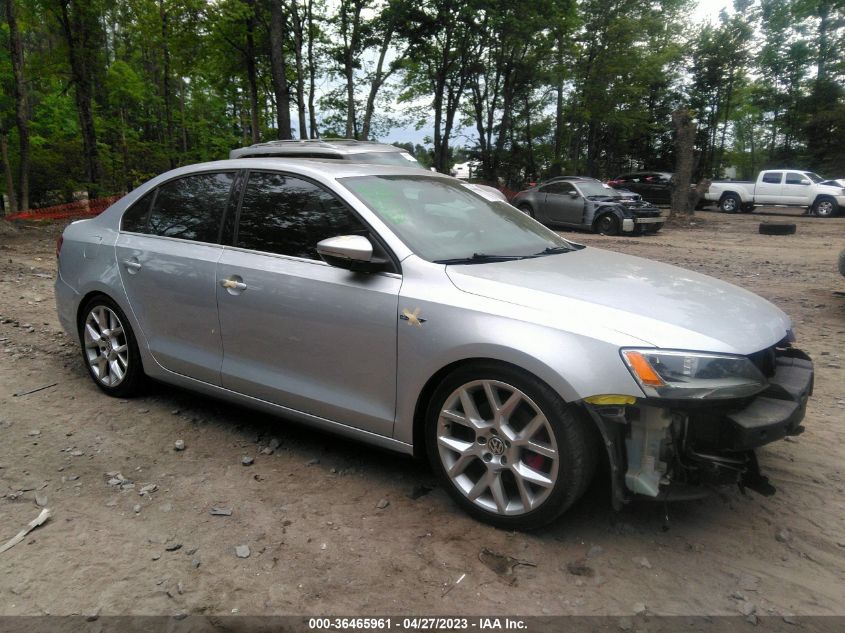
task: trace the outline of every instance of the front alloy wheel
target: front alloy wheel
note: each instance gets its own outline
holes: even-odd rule
[[[595,453],[589,430],[545,384],[528,375],[507,366],[483,373],[460,371],[445,382],[436,392],[429,410],[427,441],[429,456],[435,469],[452,497],[473,516],[498,526],[513,529],[529,529],[548,523],[570,506],[583,492],[593,473]]]
[[[452,483],[468,500],[487,511],[502,515],[520,515],[539,507],[548,497],[558,476],[558,449],[549,422],[536,404],[519,389],[495,380],[480,380],[463,385],[450,395],[440,412],[437,428],[437,438],[440,459]]]

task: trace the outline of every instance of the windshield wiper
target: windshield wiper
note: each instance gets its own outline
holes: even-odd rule
[[[538,253],[534,254],[535,257],[539,256],[555,254],[567,252],[574,250],[576,250],[571,247],[566,245],[559,245],[561,246],[549,247],[545,248],[544,250]]]
[[[470,257],[458,258],[435,260],[434,263],[447,265],[452,264],[467,264],[484,263],[519,260],[530,257],[534,257],[537,255],[499,255],[480,253],[475,253]]]

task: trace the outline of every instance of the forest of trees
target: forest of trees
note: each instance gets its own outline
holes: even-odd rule
[[[696,0],[205,0],[0,0],[0,165],[7,212],[67,200],[80,189],[96,196],[130,190],[146,179],[178,165],[227,157],[229,149],[263,140],[325,137],[383,138],[392,129],[415,125],[426,133],[426,142],[408,145],[421,162],[447,172],[457,153],[479,161],[481,179],[518,184],[529,178],[564,173],[609,177],[630,169],[673,169],[672,111],[689,107],[698,126],[695,177],[720,177],[730,165],[746,178],[761,168],[789,165],[814,169],[829,177],[845,177],[845,55],[845,0],[740,0],[711,24],[692,21]]]

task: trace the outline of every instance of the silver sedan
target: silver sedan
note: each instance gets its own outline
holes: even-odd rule
[[[60,321],[80,343],[82,360],[96,385],[109,396],[125,397],[138,392],[147,376],[405,453],[427,456],[449,494],[473,516],[505,528],[532,528],[553,520],[583,495],[599,463],[609,464],[612,500],[616,507],[639,495],[659,499],[727,480],[768,494],[771,488],[756,466],[755,448],[799,431],[813,379],[812,362],[792,344],[790,319],[770,303],[733,285],[671,266],[570,243],[506,203],[454,179],[409,168],[351,163],[248,158],[195,165],[162,174],[129,194],[98,217],[69,224],[58,245],[59,273],[55,286]]]

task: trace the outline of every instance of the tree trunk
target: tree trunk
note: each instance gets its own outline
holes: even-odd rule
[[[8,157],[8,131],[3,129],[0,133],[0,161],[6,184],[7,194],[9,201],[9,207],[6,214],[13,214],[18,211],[17,198],[15,194],[15,188],[14,179]]]
[[[343,69],[346,85],[347,106],[346,133],[346,138],[358,138],[358,129],[354,96],[354,70],[355,60],[359,45],[360,25],[360,16],[363,2],[359,0],[350,0],[353,5],[352,23],[349,22],[348,7],[346,2],[342,3],[340,8],[341,16],[341,32],[344,40],[343,59]]]
[[[68,46],[68,52],[71,75],[71,80],[75,87],[75,101],[79,119],[82,138],[89,198],[96,198],[99,194],[99,187],[101,179],[101,168],[93,114],[93,84],[89,56],[92,50],[90,38],[91,17],[83,14],[84,9],[79,6],[78,0],[59,0],[61,12],[60,20],[64,37]]]
[[[164,7],[164,0],[159,0],[159,11],[161,22],[162,52],[163,56],[163,96],[165,112],[165,132],[166,136],[165,141],[169,163],[171,169],[176,167],[176,159],[174,155],[173,129],[172,100],[172,93],[170,81],[170,53],[168,41],[168,14]]]
[[[291,139],[290,95],[286,75],[286,65],[283,48],[284,40],[284,18],[281,0],[271,0],[270,27],[270,49],[272,84],[276,101],[277,135],[278,139]]]
[[[246,21],[246,44],[245,59],[250,101],[250,122],[252,143],[258,143],[260,140],[260,132],[257,75],[256,60],[254,38],[255,14],[255,0],[247,0],[247,3],[250,8],[250,14]]]
[[[694,209],[703,190],[698,189],[705,183],[700,183],[696,189],[691,191],[690,187],[694,168],[694,145],[697,127],[692,118],[690,111],[684,107],[672,112],[672,125],[674,140],[674,147],[676,164],[671,184],[671,197],[670,216],[688,217],[694,214]],[[710,181],[705,181],[708,187]]]
[[[15,0],[6,0],[6,14],[9,31],[9,41],[11,62],[13,78],[13,93],[15,101],[15,119],[18,130],[19,140],[19,205],[22,210],[29,209],[29,178],[30,156],[29,127],[26,85],[23,72],[24,59],[19,30],[17,25]]]
[[[299,8],[296,1],[292,3],[291,15],[293,20],[294,43],[296,74],[296,90],[299,133],[300,139],[308,139],[308,131],[306,125],[306,120],[304,94],[304,74],[302,53],[303,35],[303,22],[299,13]]]
[[[313,8],[313,0],[308,0],[307,5],[307,15],[308,37],[307,54],[309,70],[309,95],[308,99],[309,121],[309,135],[312,139],[320,137],[316,120],[315,101],[316,67],[315,69],[313,45],[314,39]]]
[[[362,139],[369,140],[371,124],[374,111],[377,94],[381,87],[384,83],[388,75],[384,73],[383,68],[386,55],[389,49],[392,36],[392,25],[386,34],[381,47],[375,73],[370,86],[361,132]]]

